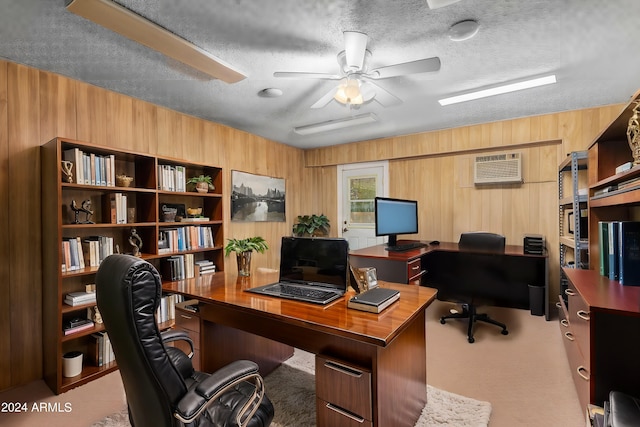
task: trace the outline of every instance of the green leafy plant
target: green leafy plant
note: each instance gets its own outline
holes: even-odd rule
[[[268,249],[268,245],[265,239],[259,236],[242,239],[228,239],[228,243],[225,247],[225,256],[227,256],[232,252],[240,253],[245,252],[250,252],[255,251],[260,253],[264,253]]]
[[[314,215],[301,215],[297,217],[297,222],[293,226],[293,231],[294,235],[299,236],[308,235],[312,236],[321,235],[325,235],[329,233],[330,223],[329,219],[324,214],[318,215],[312,214]]]
[[[214,187],[211,176],[207,175],[198,175],[200,176],[195,176],[188,179],[186,183],[189,184],[195,184],[196,186],[201,183],[206,183],[209,189],[213,190],[215,188]]]

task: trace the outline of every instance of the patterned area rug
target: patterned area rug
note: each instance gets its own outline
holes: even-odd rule
[[[313,355],[296,350],[294,356],[265,378],[265,382],[269,397],[273,402],[276,414],[271,427],[315,427],[315,402],[314,359]],[[428,401],[415,427],[487,427],[491,411],[490,403],[476,400],[444,391],[428,385],[427,389]],[[126,409],[96,423],[91,427],[130,427]]]

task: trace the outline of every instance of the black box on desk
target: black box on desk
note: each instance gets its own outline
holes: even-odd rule
[[[524,254],[530,254],[541,255],[544,253],[545,245],[545,241],[544,236],[536,234],[529,234],[525,235],[523,244],[524,248]]]

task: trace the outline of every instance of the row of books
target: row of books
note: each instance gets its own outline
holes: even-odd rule
[[[108,236],[90,236],[85,238],[77,237],[62,238],[62,256],[63,258],[61,268],[63,273],[76,270],[84,269],[86,265],[93,267],[97,267],[108,256],[114,253],[114,247],[113,238]]]
[[[199,276],[216,273],[216,266],[211,260],[202,260],[194,261],[194,254],[181,254],[168,257],[163,262],[163,278],[166,280],[182,280]]]
[[[599,189],[594,192],[594,197],[603,196],[613,192],[624,192],[623,190],[629,191],[640,187],[640,177],[636,177],[625,181]]]
[[[73,163],[72,175],[75,183],[89,185],[114,187],[116,185],[115,158],[114,154],[108,155],[100,155],[84,152],[78,148],[71,148],[63,152],[63,159]]]
[[[184,296],[180,294],[168,294],[162,296],[159,306],[156,313],[156,322],[161,323],[166,322],[175,319],[175,304],[179,303],[184,301]]]
[[[64,302],[68,305],[73,306],[88,304],[96,302],[96,292],[72,292],[67,294],[66,294]]]
[[[600,221],[598,225],[600,258],[599,261],[600,274],[607,277],[612,280],[617,280],[623,285],[640,286],[640,221]]]
[[[158,250],[159,254],[173,253],[188,250],[194,250],[202,248],[209,248],[214,247],[213,233],[211,227],[196,225],[161,230],[159,239]]]
[[[112,224],[127,224],[127,210],[128,206],[127,199],[127,194],[119,193],[112,193],[104,196],[104,211],[107,216],[103,220]]]
[[[186,169],[184,166],[158,165],[157,176],[158,174],[158,189],[165,191],[186,192]]]
[[[115,358],[109,337],[106,331],[102,331],[90,335],[93,341],[89,347],[89,360],[96,366],[100,367],[109,363],[113,362]]]

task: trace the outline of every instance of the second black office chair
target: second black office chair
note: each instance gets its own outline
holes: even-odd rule
[[[485,313],[477,313],[477,295],[482,293],[481,290],[473,291],[474,285],[471,283],[465,286],[469,291],[469,297],[466,301],[462,301],[463,312],[452,312],[452,314],[446,316],[442,316],[440,320],[441,324],[445,324],[447,319],[456,319],[465,318],[469,319],[468,324],[468,342],[471,343],[475,342],[474,333],[474,326],[477,321],[488,323],[501,327],[503,335],[507,335],[508,331],[506,325],[491,318]],[[499,234],[483,232],[462,233],[459,242],[459,248],[462,253],[466,251],[472,252],[491,253],[503,253],[505,248],[505,237]],[[475,266],[460,266],[472,274],[468,280],[473,281],[473,275],[476,268],[481,269],[486,267],[490,267],[486,261],[481,261]]]

